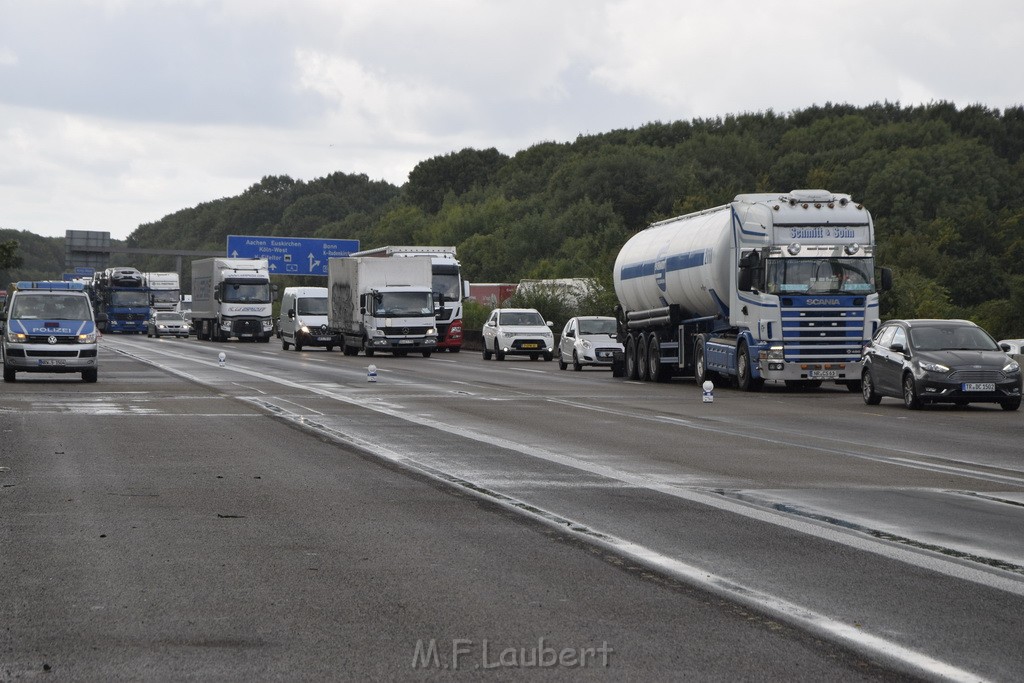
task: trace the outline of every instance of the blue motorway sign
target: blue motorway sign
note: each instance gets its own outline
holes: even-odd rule
[[[271,274],[302,275],[328,275],[328,259],[346,257],[359,250],[359,240],[337,240],[291,237],[248,236],[228,235],[226,256],[236,258],[267,258]]]

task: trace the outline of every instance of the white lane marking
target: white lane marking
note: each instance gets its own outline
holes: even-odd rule
[[[980,681],[985,680],[978,675],[883,638],[866,633],[863,628],[842,622],[779,597],[733,581],[639,544],[600,531],[499,492],[485,490],[473,483],[420,462],[386,447],[347,433],[339,432],[272,405],[266,406],[275,413],[312,429],[348,446],[353,446],[380,458],[420,472],[434,479],[456,486],[475,496],[498,504],[519,514],[524,514],[585,543],[602,545],[616,554],[630,558],[646,566],[655,568],[687,584],[692,585],[729,600],[769,614],[803,629],[922,674],[952,681]]]
[[[653,475],[631,473],[546,450],[536,445],[523,444],[419,415],[409,414],[382,402],[371,402],[362,397],[352,397],[233,365],[231,371],[258,377],[265,380],[304,391],[499,448],[505,449],[635,486],[754,519],[908,564],[1024,597],[1024,583],[1011,577],[975,568],[928,553],[849,533],[811,521],[796,519],[756,507],[750,504],[679,487],[675,483]],[[218,367],[216,363],[168,353],[182,359]],[[180,371],[167,367],[168,372],[185,375]],[[686,427],[703,428],[698,425],[686,423]]]
[[[571,400],[548,397],[543,400],[580,409],[634,419],[667,424],[675,424],[696,430],[729,435],[772,444],[822,452],[929,471],[955,474],[961,476],[1017,486],[1024,485],[1024,472],[1019,476],[994,474],[973,469],[971,463],[943,458],[940,459],[959,464],[953,465],[915,460],[910,457],[891,455],[873,455],[850,450],[826,446],[820,446],[753,434],[720,426],[700,423],[683,418],[635,413],[613,408],[590,405]],[[851,442],[851,445],[858,445],[867,448],[882,448],[868,444]],[[911,451],[902,451],[912,455],[924,457],[929,456]],[[993,466],[992,469],[1007,469],[1003,467]],[[764,431],[775,431],[766,427]]]

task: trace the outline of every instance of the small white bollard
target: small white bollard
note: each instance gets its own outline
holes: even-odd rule
[[[712,403],[714,399],[713,396],[714,384],[710,380],[706,380],[702,385],[703,395],[702,401],[705,403]]]
[[[221,367],[225,367],[226,359],[226,355],[224,352],[220,352],[218,356],[218,360],[220,368]]]
[[[367,369],[367,382],[377,382],[377,370],[376,366],[371,364]]]

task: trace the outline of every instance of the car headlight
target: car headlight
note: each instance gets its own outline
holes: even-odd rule
[[[951,370],[947,366],[937,363],[920,361],[918,366],[923,370],[928,372],[943,373],[947,373]]]
[[[583,339],[585,340],[581,340],[580,344],[583,349],[588,350],[592,348],[593,344],[588,340]]]
[[[1009,374],[1014,374],[1020,372],[1020,366],[1018,362],[1014,360],[1010,360],[1003,368],[1003,372]]]

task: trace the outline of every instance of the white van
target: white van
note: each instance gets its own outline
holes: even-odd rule
[[[281,304],[279,328],[283,351],[294,345],[296,351],[301,351],[306,346],[323,346],[330,352],[336,346],[341,346],[341,335],[332,334],[328,328],[328,289],[324,287],[286,287],[284,291]]]

